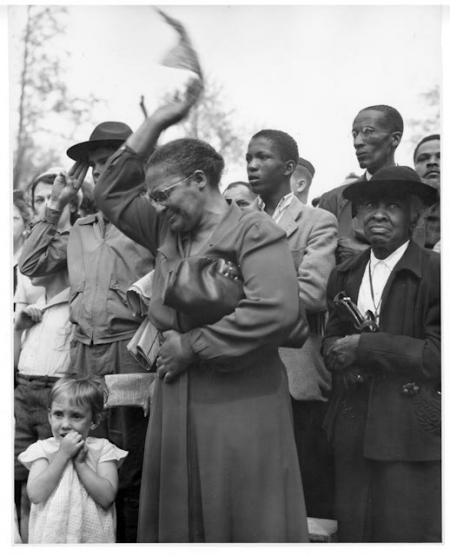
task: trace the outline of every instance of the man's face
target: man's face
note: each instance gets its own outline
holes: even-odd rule
[[[233,201],[241,208],[247,208],[251,207],[255,204],[256,198],[250,189],[246,186],[242,184],[239,184],[228,189],[223,192],[224,198],[228,201]]]
[[[284,161],[275,145],[270,139],[263,137],[258,137],[251,140],[248,146],[246,157],[248,180],[254,193],[263,196],[269,194],[276,193],[293,171],[288,165],[293,166],[292,163]]]
[[[440,139],[435,139],[423,143],[417,150],[414,162],[415,164],[415,169],[422,181],[435,188],[440,189]]]
[[[92,174],[94,185],[97,183],[103,171],[105,166],[108,159],[117,149],[113,147],[101,147],[93,151],[88,154],[88,160],[89,164],[92,168]]]
[[[365,235],[370,244],[374,248],[383,248],[389,254],[396,250],[397,248],[409,239],[411,223],[411,211],[409,199],[397,199],[393,197],[380,199],[374,198],[368,198],[358,203],[357,208],[357,216],[363,227]]]
[[[50,201],[53,185],[42,182],[38,182],[34,190],[34,209],[35,213],[38,218],[43,218],[45,214],[45,208],[48,202]]]
[[[178,173],[170,173],[166,165],[162,164],[157,164],[148,168],[146,174],[146,181],[149,193],[167,191],[167,198],[162,202],[155,203],[156,209],[166,214],[170,228],[175,232],[187,232],[196,229],[199,225],[203,215],[204,197],[194,181],[194,176],[188,177]]]
[[[386,121],[383,113],[376,110],[363,110],[358,114],[353,123],[352,130],[353,142],[356,154],[360,167],[369,170],[372,174],[386,163],[395,150],[399,143],[401,136],[400,132],[392,132]]]
[[[45,215],[45,209],[50,200],[53,187],[53,184],[49,184],[44,182],[38,182],[34,190],[34,211],[38,219],[42,219]],[[71,207],[69,204],[64,207],[58,222],[58,230],[64,230],[70,227],[70,211]]]

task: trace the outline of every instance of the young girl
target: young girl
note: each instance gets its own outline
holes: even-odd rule
[[[114,504],[118,482],[118,466],[128,454],[105,439],[88,437],[88,433],[99,424],[107,391],[101,379],[91,378],[62,378],[56,382],[50,394],[49,419],[53,437],[37,441],[19,455],[19,461],[29,469],[27,491],[32,504],[29,523],[29,543],[60,543],[115,542],[115,515]]]

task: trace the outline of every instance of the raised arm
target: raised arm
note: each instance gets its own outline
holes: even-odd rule
[[[24,243],[21,256],[19,260],[19,269],[23,274],[31,277],[50,274],[65,268],[67,264],[67,249],[69,230],[58,230],[58,226],[63,211],[66,206],[76,195],[83,182],[88,168],[86,164],[76,162],[67,174],[61,173],[56,176],[53,184],[51,198],[45,210],[45,216],[33,226],[31,233]]]
[[[28,277],[47,275],[66,268],[67,264],[67,248],[69,235],[69,231],[63,232],[56,231],[61,212],[50,209],[47,206],[45,217],[34,225],[29,236],[24,242],[22,252],[19,261],[19,268],[22,273]]]
[[[125,143],[109,160],[95,188],[94,193],[96,204],[120,230],[135,241],[149,249],[155,254],[158,244],[159,216],[149,199],[144,194],[144,164],[154,151],[157,141],[162,131],[184,118],[192,105],[197,99],[202,84],[196,79],[191,82],[182,100],[177,96],[169,103],[159,108],[141,124],[137,131],[130,136]]]

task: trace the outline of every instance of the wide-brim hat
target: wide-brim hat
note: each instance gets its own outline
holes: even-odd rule
[[[412,168],[405,166],[393,166],[383,168],[374,173],[370,180],[359,180],[352,183],[343,190],[343,197],[351,201],[353,205],[365,199],[382,198],[391,198],[394,196],[398,198],[406,198],[413,195],[418,196],[427,207],[433,204],[437,201],[437,190],[429,185],[422,182],[417,174]]]
[[[89,153],[101,147],[116,148],[120,147],[132,133],[132,129],[126,124],[122,122],[109,121],[98,124],[92,132],[88,141],[82,142],[74,145],[65,152],[70,158],[76,161],[85,161],[88,157]]]

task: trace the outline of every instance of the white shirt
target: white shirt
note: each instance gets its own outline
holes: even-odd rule
[[[46,303],[44,295],[39,298],[36,304],[42,311],[42,320],[24,332],[22,340],[22,347],[18,364],[19,373],[29,376],[62,376],[68,371],[70,362],[70,344],[73,326],[69,320],[69,296],[70,288],[66,288]]]
[[[274,211],[272,215],[272,219],[278,224],[284,211],[288,208],[292,201],[294,196],[292,191],[281,198]],[[258,204],[259,208],[264,211],[265,207],[265,204],[259,196]]]
[[[14,303],[18,303],[27,305],[29,304],[33,304],[37,301],[39,297],[45,293],[45,289],[40,286],[36,286],[32,285],[30,278],[21,273],[18,268],[18,263],[22,250],[22,246],[14,253],[13,266],[16,267],[17,285],[14,297]]]
[[[375,316],[378,316],[376,320],[379,324],[379,314],[381,309],[381,300],[383,291],[392,271],[405,252],[409,244],[409,240],[384,259],[377,259],[372,250],[369,261],[366,266],[364,275],[360,287],[357,306],[363,315],[369,310],[373,312]],[[372,295],[370,281],[370,274],[372,278],[373,296]]]

